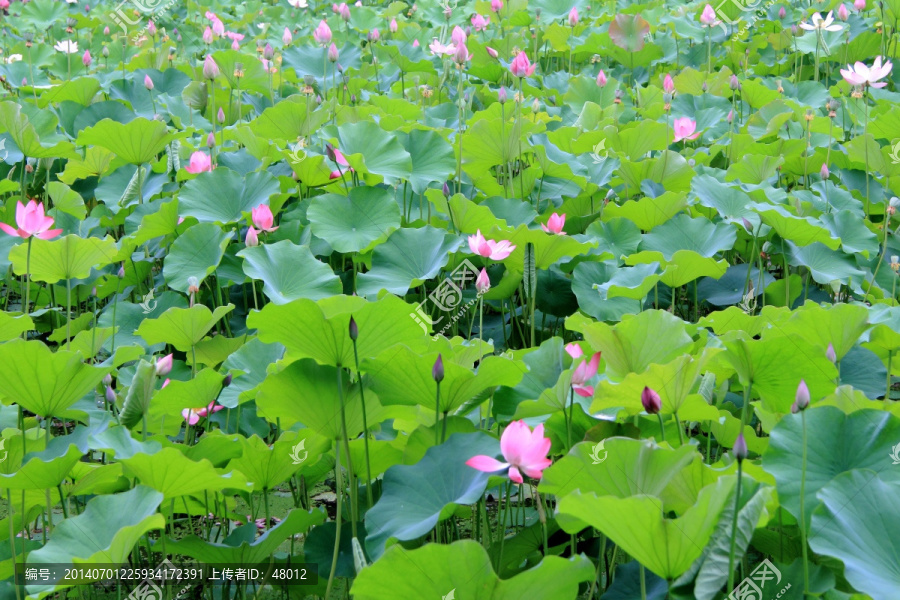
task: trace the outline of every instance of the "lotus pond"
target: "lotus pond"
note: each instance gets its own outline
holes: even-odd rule
[[[134,599],[577,600],[896,600],[900,595],[900,307],[898,303],[900,177],[899,0],[681,2],[674,0],[434,0],[325,4],[314,0],[170,1],[0,0],[0,598]],[[208,577],[190,568],[231,565]]]

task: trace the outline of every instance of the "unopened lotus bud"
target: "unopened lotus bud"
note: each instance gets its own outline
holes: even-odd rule
[[[649,414],[658,414],[661,409],[661,400],[659,395],[649,387],[645,386],[641,394],[641,403],[645,410]]]
[[[148,91],[152,91],[154,89],[154,85],[152,79],[148,76],[150,75],[145,75],[144,82],[144,86]]]
[[[501,104],[505,104],[507,101],[507,94],[505,88],[501,87],[498,92],[498,100]]]
[[[829,178],[830,173],[827,164],[823,164],[820,170],[820,175],[823,180]]]
[[[225,120],[225,115],[223,110],[221,107],[218,109],[217,116],[217,120],[219,124],[223,124]]]
[[[215,145],[215,138],[214,133],[210,132],[207,137],[206,144],[208,148],[213,148]]]
[[[109,372],[103,377],[102,384],[106,386],[110,386],[112,382],[112,376]]]
[[[263,49],[263,57],[267,60],[271,60],[274,56],[274,50],[271,44],[267,43]]]
[[[163,377],[167,375],[171,372],[173,364],[173,355],[170,353],[157,361],[155,369],[156,369],[156,375],[159,377]]]
[[[351,316],[349,321],[348,330],[349,336],[351,340],[355,342],[358,338],[358,327],[355,319]]]
[[[748,232],[753,233],[754,228],[753,227],[751,222],[746,218],[742,218],[742,222],[744,226]]]
[[[706,93],[708,90],[708,86],[706,81],[704,81],[701,87],[702,92]]]
[[[446,181],[443,184],[442,188],[442,192],[445,198],[448,198],[450,195],[450,189]]]
[[[443,362],[441,353],[439,354],[434,364],[432,371],[432,375],[434,380],[439,383],[443,380],[445,375]]]
[[[749,454],[747,445],[743,433],[739,433],[734,443],[733,449],[733,453],[736,460],[740,463],[747,458],[748,454]]]
[[[797,412],[804,410],[809,406],[810,400],[810,392],[807,385],[803,379],[801,379],[796,392],[794,405],[797,407]]]
[[[110,385],[107,385],[105,392],[105,399],[107,403],[112,404],[116,404],[116,395],[113,389]]]
[[[836,363],[837,359],[834,347],[830,342],[826,350],[826,358],[833,363]]]
[[[109,50],[110,49],[106,46],[104,46],[101,51],[101,56],[102,54],[103,58],[108,58],[110,53]]]
[[[231,385],[233,379],[233,375],[230,373],[228,373],[223,380],[222,385],[223,388],[228,387]]]
[[[104,35],[109,36],[110,34],[110,30],[108,26],[105,26],[103,32]]]
[[[734,91],[739,90],[740,86],[740,84],[739,80],[736,75],[733,74],[730,79],[730,89]]]
[[[120,267],[117,273],[117,276],[119,279],[123,279],[125,275],[124,264],[124,262]]]
[[[532,104],[532,105],[531,109],[533,114],[537,114],[540,110],[541,105],[540,104],[539,99],[535,98]]]
[[[781,6],[778,12],[778,15],[780,19],[784,19],[786,16],[786,11],[784,7],[785,6]]]

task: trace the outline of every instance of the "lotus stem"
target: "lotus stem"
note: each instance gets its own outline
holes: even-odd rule
[[[805,517],[805,492],[807,460],[807,434],[805,414],[805,410],[801,410],[802,438],[802,464],[800,488],[800,530],[802,549],[802,556],[804,579],[804,597],[808,595],[810,587],[809,580],[809,571],[806,524]]]
[[[440,435],[438,426],[440,418],[440,381],[436,381],[436,386],[435,415],[434,428],[435,426],[435,446],[440,445]]]
[[[67,277],[66,282],[66,293],[67,291],[66,300],[66,315],[67,319],[66,326],[66,350],[69,351],[70,347],[70,336],[71,314],[71,279]]]
[[[677,425],[680,445],[684,445],[683,427],[680,421],[676,410],[673,414]]]
[[[372,489],[372,480],[370,462],[369,443],[369,438],[366,407],[364,395],[364,389],[359,364],[357,344],[356,340],[352,340],[353,342],[355,364],[359,386],[361,400],[362,416],[364,431],[364,448],[366,467],[366,474],[367,478],[366,491],[368,506],[370,508],[374,505]]]
[[[348,474],[348,483],[350,487],[350,492],[351,526],[353,537],[357,538],[357,503],[353,501],[356,485],[352,465],[348,437],[348,432],[346,424],[345,405],[343,390],[342,375],[342,368],[339,364],[337,367],[337,382],[340,406],[341,426],[341,430],[342,442],[345,448]]]
[[[661,442],[665,442],[665,427],[663,419],[661,413],[657,413],[661,434]]]
[[[641,593],[641,600],[647,600],[646,589],[645,567],[641,564],[639,564],[640,587]]]
[[[25,303],[23,307],[23,311],[25,315],[30,315],[30,259],[33,237],[29,237],[27,241],[26,258],[25,289]],[[23,333],[23,339],[27,339],[27,331]],[[24,196],[24,182],[23,184],[23,198]]]
[[[340,444],[336,440],[335,445],[335,473],[337,493],[337,502],[335,519],[336,523],[335,541],[332,558],[332,563],[326,588],[325,597],[326,600],[330,597],[336,570],[340,547],[341,534],[343,489],[342,470],[340,459]]]
[[[741,495],[742,473],[742,460],[738,460],[737,479],[735,495],[734,512],[732,520],[732,528],[729,554],[728,585],[727,590],[734,590],[734,561],[736,546],[737,525],[738,521],[740,496]]]
[[[9,541],[12,560],[14,566],[16,563],[15,534],[13,520],[13,506],[11,500],[10,490],[6,489],[6,495],[8,511],[9,533]],[[14,586],[17,600],[21,600],[21,593],[18,585],[14,581]]]

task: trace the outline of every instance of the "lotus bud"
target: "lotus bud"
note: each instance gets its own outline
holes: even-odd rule
[[[541,106],[539,101],[536,97],[533,102],[531,107],[533,114],[537,114],[540,110]]]
[[[108,58],[109,56],[109,50],[107,46],[104,46],[102,49],[101,54],[104,58]]]
[[[660,396],[653,390],[649,387],[645,386],[641,394],[641,402],[645,410],[649,414],[658,414],[661,409],[661,403]]]
[[[797,411],[792,410],[792,412],[798,412],[804,410],[809,406],[810,400],[810,393],[807,385],[803,379],[801,379],[796,392],[794,405],[797,409]]]
[[[326,144],[326,155],[330,161],[335,162],[336,160],[336,154],[334,148],[334,147],[329,144]]]
[[[351,315],[349,322],[348,329],[349,336],[351,340],[355,342],[358,338],[358,326],[355,320]]]
[[[498,92],[498,100],[501,104],[505,104],[507,100],[507,94],[505,88],[501,87]]]
[[[495,59],[497,59],[499,55],[498,52],[494,49],[490,47],[486,47],[486,50],[489,55],[490,56]]]
[[[743,433],[739,433],[734,443],[733,449],[733,453],[736,460],[740,463],[747,458],[748,454],[748,448]]]
[[[491,4],[490,2],[492,12],[496,13],[503,9],[503,4],[502,0],[491,0]]]
[[[21,82],[21,86],[27,86],[27,78],[23,77]]]
[[[738,77],[734,74],[732,74],[729,84],[731,90],[735,91],[740,89],[740,83]]]
[[[441,353],[439,353],[432,370],[432,375],[434,380],[439,383],[443,380],[445,375],[443,362]]]
[[[208,148],[212,148],[214,147],[216,142],[215,137],[215,135],[211,132],[210,132],[207,137],[206,144]]]
[[[233,380],[233,375],[229,372],[224,378],[222,384],[222,388],[228,387],[230,386]]]
[[[267,43],[263,50],[263,57],[267,60],[271,60],[274,56],[274,50],[271,44]]]
[[[117,273],[117,277],[121,280],[125,277],[124,262],[120,267]]]
[[[849,17],[849,13],[845,4],[842,2],[838,9],[837,14],[838,18],[842,21],[847,21],[848,17]]]
[[[823,164],[820,170],[820,175],[823,180],[829,178],[829,170],[827,164]]]
[[[152,91],[154,89],[154,85],[152,79],[148,76],[150,75],[145,75],[144,82],[144,86],[148,91]]]
[[[206,59],[205,57],[202,73],[205,78],[211,80],[215,79],[219,74],[219,69],[216,63],[211,54],[207,54]]]
[[[171,372],[173,364],[173,355],[170,353],[157,361],[155,369],[156,369],[156,375],[159,377],[163,377],[167,375]]]
[[[92,62],[92,58],[90,53],[89,50],[86,50],[82,58],[83,65],[87,68],[90,67],[90,66]]]
[[[475,283],[477,294],[483,294],[490,290],[490,280],[486,270],[483,267],[477,278]]]
[[[450,190],[448,185],[446,181],[443,184],[442,188],[442,192],[445,198],[448,198],[450,195]]]
[[[751,222],[746,218],[742,218],[742,223],[749,233],[753,233],[754,229]]]
[[[117,398],[115,393],[113,389],[110,385],[107,385],[105,392],[105,399],[107,403],[111,404],[115,404]]]
[[[258,233],[254,227],[249,227],[247,233],[245,237],[245,245],[249,247],[255,247],[259,245]]]
[[[331,43],[330,47],[328,48],[327,55],[328,60],[333,63],[337,61],[338,57],[338,50],[335,44]]]
[[[670,74],[667,73],[664,79],[663,84],[663,88],[664,92],[670,94],[674,93],[675,89],[674,81]]]
[[[780,19],[784,19],[786,16],[786,11],[784,7],[785,6],[781,6],[778,12],[778,15]]]
[[[108,26],[105,26],[103,32],[104,35],[109,36],[110,34],[110,30]]]
[[[703,93],[706,93],[708,90],[708,86],[706,81],[705,80],[702,84],[701,89]]]
[[[225,120],[225,115],[223,109],[220,107],[218,110],[217,115],[217,119],[218,123],[223,124]]]
[[[598,74],[596,80],[597,85],[602,88],[607,84],[607,77],[602,68]]]
[[[855,0],[854,3],[854,7],[859,11],[865,10],[866,4],[865,0]]]
[[[150,36],[156,36],[157,32],[157,28],[155,24],[152,19],[151,19],[148,24],[148,25],[147,29]]]
[[[380,40],[380,34],[379,30],[376,28],[369,33],[369,39],[374,42],[376,42]]]
[[[732,123],[734,118],[734,114],[733,110],[734,109],[730,110],[727,116],[727,121],[728,123]]]
[[[292,36],[290,30],[286,27],[285,26],[284,32],[282,38],[283,45],[286,46],[290,45],[292,41]]]
[[[393,34],[397,32],[398,28],[398,24],[395,18],[393,19],[392,19],[389,25],[389,31]]]
[[[108,373],[103,377],[102,382],[104,386],[110,386],[112,383],[112,374]]]

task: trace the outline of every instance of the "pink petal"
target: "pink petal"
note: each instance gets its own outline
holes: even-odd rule
[[[574,359],[580,358],[583,354],[583,350],[578,344],[573,342],[565,346],[566,352]]]
[[[467,465],[483,472],[496,472],[506,468],[510,464],[501,462],[491,457],[484,455],[477,455],[466,461]]]
[[[19,231],[9,225],[5,223],[0,223],[0,229],[9,235],[19,237],[21,237]]]
[[[514,467],[510,467],[509,472],[509,476],[512,481],[519,484],[523,483],[523,478],[518,468]]]
[[[524,421],[521,420],[510,423],[501,436],[500,443],[501,451],[505,459],[511,464],[519,464],[521,458],[527,451],[531,443],[531,430]]]
[[[49,230],[36,235],[39,239],[49,240],[63,232],[63,229],[52,229],[54,230]]]
[[[571,387],[573,387],[574,392],[580,396],[585,397],[592,397],[594,393],[594,389],[593,386],[587,386],[579,384],[575,384]]]

